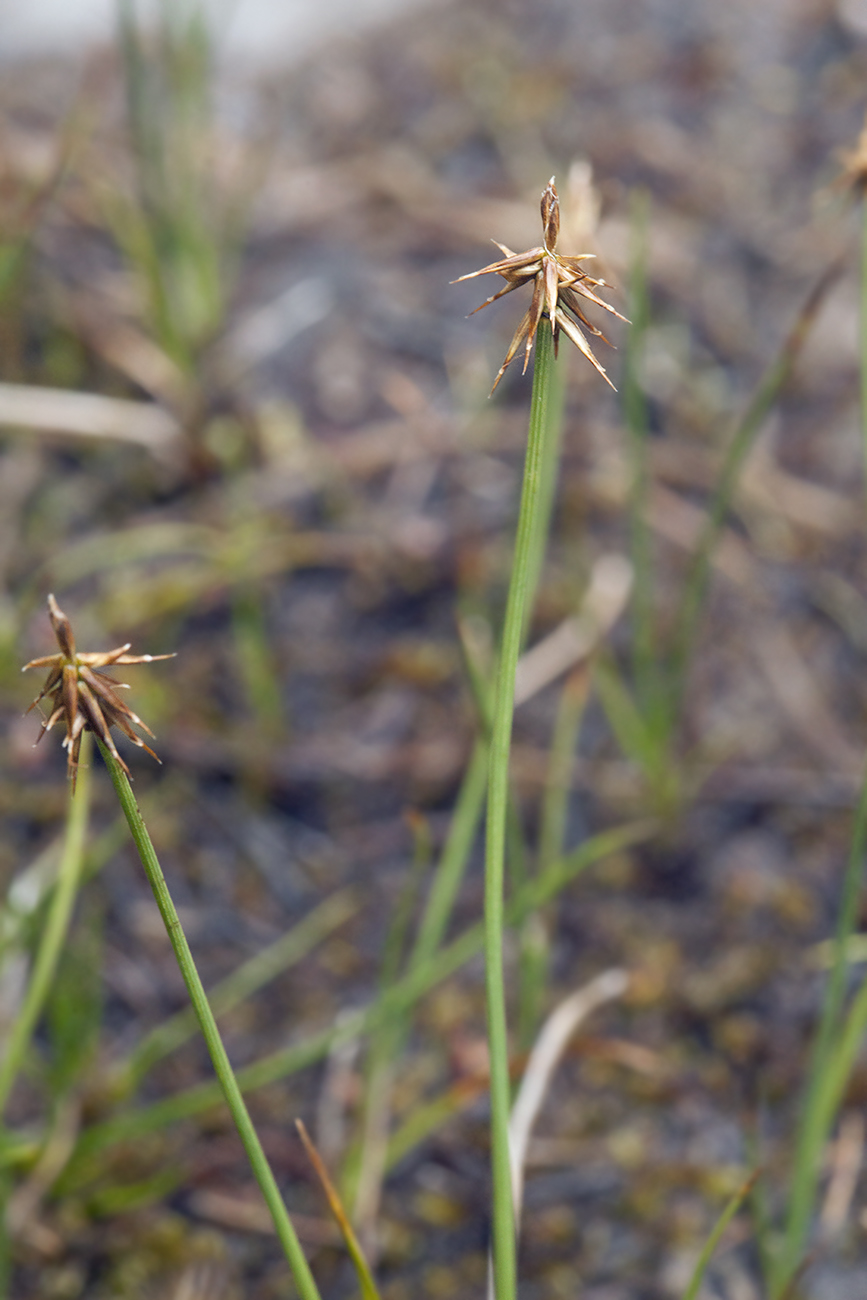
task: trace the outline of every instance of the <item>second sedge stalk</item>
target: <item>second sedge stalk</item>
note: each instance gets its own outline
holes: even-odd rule
[[[523,636],[540,497],[542,455],[554,361],[553,339],[549,327],[538,330],[527,450],[515,548],[499,660],[489,759],[485,873],[485,957],[491,1092],[492,1199],[492,1246],[496,1300],[513,1300],[516,1295],[516,1244],[510,1169],[508,1128],[510,1105],[509,1057],[503,966],[504,876],[509,765],[514,701],[515,674]]]
[[[223,1092],[252,1169],[272,1217],[277,1235],[289,1263],[301,1300],[322,1300],[248,1111],[229,1059],[151,840],[126,775],[118,762],[97,736],[97,742],[113,783],[165,926]]]

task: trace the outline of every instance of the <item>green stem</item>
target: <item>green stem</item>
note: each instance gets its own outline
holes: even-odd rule
[[[565,364],[552,367],[546,397],[545,422],[539,472],[540,484],[535,513],[523,623],[522,649],[526,642],[544,567],[559,483],[565,397]],[[518,940],[518,977],[517,1042],[520,1051],[528,1050],[538,1029],[545,990],[549,941],[546,924],[538,913],[532,913],[521,928]],[[507,826],[507,857],[513,888],[520,888],[527,878],[530,867],[517,802],[513,796],[510,801],[509,822]]]
[[[835,959],[825,994],[821,1016],[812,1053],[811,1069],[798,1132],[792,1173],[785,1236],[776,1262],[770,1290],[772,1297],[781,1295],[803,1259],[815,1205],[825,1143],[835,1120],[860,1040],[867,1008],[864,1004],[864,984],[846,1019],[843,1014],[848,973],[847,944],[857,927],[859,902],[864,876],[864,860],[867,843],[867,776],[865,772],[855,817],[848,865],[844,881],[835,942]],[[852,1039],[852,1026],[859,1030]]]
[[[10,1033],[0,1065],[0,1116],[2,1116],[48,996],[68,930],[80,882],[90,802],[89,733],[84,733],[82,740],[76,788],[70,787],[65,836],[56,885],[29,984],[19,1013]]]
[[[566,367],[562,365],[551,367],[545,401],[543,440],[539,472],[540,478],[538,498],[532,537],[530,542],[531,554],[529,562],[522,642],[522,647],[527,635],[542,574],[556,499],[559,476],[566,385],[565,381]]]
[[[867,198],[862,201],[863,215],[861,262],[860,340],[860,384],[862,443],[864,460],[865,490],[867,490]]]
[[[510,1105],[509,1065],[503,963],[503,886],[508,800],[508,782],[516,668],[523,635],[526,600],[530,582],[541,479],[540,469],[547,419],[547,407],[553,368],[553,341],[545,321],[538,331],[528,439],[519,518],[499,663],[489,761],[485,883],[485,955],[491,1083],[492,1204],[492,1242],[496,1300],[514,1300],[516,1293],[516,1249],[509,1155],[508,1125]]]
[[[101,754],[106,764],[164,923],[224,1095],[251,1166],[272,1217],[278,1237],[285,1253],[302,1300],[320,1300],[319,1293],[248,1111],[231,1065],[153,846],[126,775],[116,760],[97,738]]]
[[[728,1225],[740,1208],[746,1198],[752,1190],[757,1181],[758,1173],[753,1173],[736,1192],[727,1203],[712,1230],[702,1250],[683,1300],[696,1300],[709,1263]]]

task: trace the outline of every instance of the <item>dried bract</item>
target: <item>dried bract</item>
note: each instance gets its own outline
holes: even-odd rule
[[[68,755],[68,772],[74,788],[82,735],[85,730],[93,731],[129,776],[129,769],[118,753],[110,733],[110,727],[117,725],[134,744],[146,750],[159,763],[158,755],[132,730],[134,724],[152,737],[153,733],[123,701],[117,691],[129,688],[98,671],[110,666],[148,663],[175,657],[171,654],[135,656],[128,654],[130,643],[106,652],[78,653],[69,620],[59,607],[53,595],[48,595],[49,616],[61,652],[33,660],[21,669],[48,668],[49,674],[43,688],[31,705],[28,712],[46,698],[50,704],[49,716],[44,722],[36,743],[62,718],[67,726],[63,745]]]
[[[560,224],[558,196],[553,176],[542,196],[543,245],[518,254],[495,240],[504,255],[503,259],[459,278],[455,283],[486,274],[498,274],[507,282],[505,287],[481,304],[477,311],[525,284],[534,284],[531,304],[515,332],[506,356],[493,384],[492,393],[523,342],[524,346],[524,373],[527,368],[541,318],[547,317],[551,324],[556,354],[561,329],[613,389],[605,370],[592,352],[584,330],[608,343],[601,330],[585,316],[581,299],[586,299],[623,321],[627,320],[596,293],[596,289],[609,287],[604,280],[590,277],[579,263],[594,257],[590,252],[568,257],[557,254],[556,247]]]

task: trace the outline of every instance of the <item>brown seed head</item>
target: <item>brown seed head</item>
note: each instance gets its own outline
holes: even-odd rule
[[[36,659],[25,665],[23,671],[33,668],[46,668],[50,671],[42,690],[30,706],[28,712],[44,699],[50,701],[49,716],[44,722],[36,743],[62,718],[66,724],[66,735],[62,743],[68,754],[68,772],[74,788],[82,735],[87,729],[94,732],[129,776],[129,769],[118,753],[109,729],[116,724],[136,746],[146,749],[159,763],[157,755],[132,729],[134,724],[151,736],[152,732],[125,703],[118,693],[126,684],[116,682],[99,670],[109,666],[148,663],[175,656],[171,654],[134,656],[129,654],[130,644],[105,652],[78,653],[70,623],[52,595],[48,595],[49,616],[61,653]]]
[[[515,333],[493,386],[492,393],[523,342],[524,346],[524,373],[527,368],[540,321],[544,315],[550,321],[556,353],[561,330],[573,342],[612,388],[611,381],[591,350],[585,331],[607,343],[603,333],[584,315],[582,299],[588,300],[622,320],[627,320],[597,293],[595,289],[608,287],[604,280],[591,278],[580,264],[593,257],[592,252],[562,257],[556,250],[560,223],[559,200],[553,176],[541,197],[544,245],[517,254],[495,240],[505,257],[459,279],[455,283],[482,275],[496,273],[506,281],[506,287],[486,300],[477,311],[525,284],[533,283],[533,293],[530,305]]]

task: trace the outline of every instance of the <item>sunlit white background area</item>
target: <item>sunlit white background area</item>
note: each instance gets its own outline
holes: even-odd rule
[[[421,0],[216,0],[139,0],[131,7],[144,16],[160,13],[161,8],[177,10],[201,7],[207,12],[221,52],[262,67],[275,66],[297,59],[331,35],[360,29],[420,4]],[[7,61],[41,55],[80,53],[113,38],[119,0],[0,0],[0,60]]]

